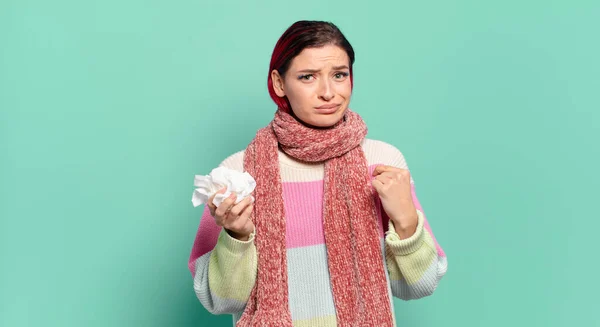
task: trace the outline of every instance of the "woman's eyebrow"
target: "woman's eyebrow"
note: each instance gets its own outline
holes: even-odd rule
[[[347,65],[343,65],[341,66],[337,66],[333,67],[334,70],[338,70],[349,69]]]
[[[317,69],[304,69],[297,72],[302,73],[317,73],[321,70]],[[348,69],[348,66],[346,65],[343,65],[339,66],[335,66],[331,68],[334,70],[339,70]]]
[[[304,69],[302,70],[297,71],[300,73],[316,73],[320,71],[321,70],[315,69]]]

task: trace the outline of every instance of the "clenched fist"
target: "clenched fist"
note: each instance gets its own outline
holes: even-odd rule
[[[396,231],[402,240],[413,235],[416,230],[418,219],[417,213],[412,199],[410,179],[411,180],[409,170],[383,165],[377,166],[373,173],[374,178],[372,183],[378,194],[381,200],[383,208],[394,224]]]
[[[207,204],[211,214],[214,218],[217,225],[222,227],[233,237],[242,241],[247,241],[250,235],[254,230],[255,227],[250,218],[253,209],[252,198],[249,196],[237,204],[235,204],[236,194],[233,193],[227,198],[217,207],[213,204],[213,200],[216,194],[225,193],[226,189],[225,187],[216,193],[209,199]]]

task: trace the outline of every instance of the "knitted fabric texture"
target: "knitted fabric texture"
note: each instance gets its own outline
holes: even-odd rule
[[[244,312],[237,325],[242,327],[259,326],[293,326],[289,309],[286,250],[286,221],[278,159],[278,146],[290,156],[305,162],[325,162],[323,217],[323,222],[329,269],[338,326],[394,326],[384,267],[381,263],[381,252],[378,233],[377,215],[365,157],[360,144],[367,133],[366,125],[358,114],[348,109],[343,119],[331,128],[325,129],[310,128],[302,124],[289,114],[278,110],[273,121],[266,127],[258,131],[255,138],[246,149],[244,160],[244,170],[250,173],[258,182],[254,192],[255,202],[252,218],[256,229],[255,241],[258,257],[258,269],[257,278]]]

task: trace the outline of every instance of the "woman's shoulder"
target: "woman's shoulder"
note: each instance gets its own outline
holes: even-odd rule
[[[405,169],[408,169],[406,161],[402,152],[393,145],[380,140],[371,139],[365,138],[362,143],[362,147],[369,166],[376,165],[387,165]]]
[[[224,167],[242,172],[243,172],[244,156],[244,154],[245,150],[243,150],[235,153],[227,157],[227,158],[223,160],[219,166],[220,167]]]

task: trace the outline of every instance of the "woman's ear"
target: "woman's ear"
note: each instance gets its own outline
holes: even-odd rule
[[[277,96],[282,97],[286,96],[285,95],[284,87],[283,82],[283,78],[275,68],[271,73],[272,82],[273,84],[273,88]]]

